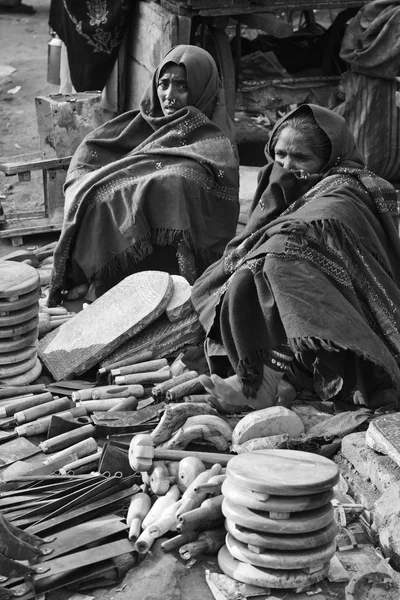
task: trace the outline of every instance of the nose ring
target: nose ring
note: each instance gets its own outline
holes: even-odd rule
[[[175,104],[175,99],[171,99],[170,101],[169,99],[169,104],[173,104],[171,105]]]

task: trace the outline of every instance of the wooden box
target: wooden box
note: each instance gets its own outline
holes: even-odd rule
[[[93,92],[82,92],[71,94],[55,94],[47,96],[40,96],[35,99],[38,128],[42,158],[60,158],[71,156],[85,136],[103,123],[103,112],[101,106],[101,92],[95,91]]]

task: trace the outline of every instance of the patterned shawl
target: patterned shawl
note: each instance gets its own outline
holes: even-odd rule
[[[400,246],[395,217],[397,210],[396,194],[392,186],[365,169],[352,137],[343,118],[329,110],[312,105],[307,105],[320,126],[328,136],[332,145],[331,158],[321,174],[309,176],[305,182],[296,172],[289,172],[273,162],[262,169],[248,225],[227,247],[222,259],[210,267],[194,285],[192,300],[209,339],[223,344],[232,367],[241,378],[246,395],[254,395],[261,383],[263,363],[285,370],[293,354],[300,361],[302,352],[320,349],[331,358],[342,350],[361,357],[365,377],[372,364],[384,371],[399,390],[400,324]]]
[[[206,51],[193,46],[179,46],[168,53],[154,75],[151,83],[141,102],[140,112],[133,111],[120,115],[89,134],[78,148],[71,162],[65,186],[65,214],[62,232],[56,250],[49,302],[53,304],[59,300],[61,291],[84,281],[92,281],[106,272],[122,271],[152,254],[153,244],[165,246],[182,242],[206,267],[221,256],[227,242],[234,236],[239,212],[238,191],[238,165],[233,138],[234,127],[225,110],[223,90],[214,61]],[[170,61],[186,67],[191,105],[170,116],[163,116],[157,94],[157,84],[161,68]]]

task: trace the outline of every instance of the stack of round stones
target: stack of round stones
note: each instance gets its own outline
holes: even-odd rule
[[[218,556],[219,565],[223,572],[238,581],[263,587],[300,590],[320,581],[328,574],[330,560],[336,551],[336,527],[332,502],[333,488],[340,478],[337,466],[328,459],[311,453],[289,450],[262,450],[241,454],[231,459],[227,466],[227,477],[222,486],[223,500],[222,511],[226,519],[226,544],[221,549]]]
[[[26,385],[38,378],[41,373],[42,367],[37,355],[38,321],[40,289],[40,280],[36,269],[26,264],[10,261],[1,261],[0,266],[0,384],[11,385]]]

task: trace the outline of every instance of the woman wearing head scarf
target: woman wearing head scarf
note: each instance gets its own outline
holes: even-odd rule
[[[238,191],[238,164],[234,138],[234,126],[226,111],[223,89],[214,60],[205,50],[194,46],[182,45],[174,48],[167,54],[153,75],[152,82],[142,98],[140,110],[127,112],[104,124],[86,137],[72,158],[65,185],[65,214],[62,232],[55,253],[48,305],[59,303],[63,291],[71,290],[69,297],[76,297],[76,286],[90,283],[94,298],[137,270],[155,269],[182,274],[192,283],[205,268],[221,256],[227,242],[234,236],[239,212]]]
[[[317,399],[334,401],[337,405],[364,404],[371,406],[397,402],[400,380],[399,360],[400,354],[400,245],[396,223],[397,209],[396,194],[391,185],[367,170],[353,138],[343,118],[329,110],[315,105],[302,105],[281,119],[274,129],[266,149],[271,161],[261,172],[248,223],[242,233],[229,243],[221,260],[210,267],[195,284],[191,298],[206,332],[206,351],[212,377],[203,376],[204,386],[227,408],[237,405],[249,405],[260,408],[272,405],[288,391],[292,398],[301,390],[309,390]]]

